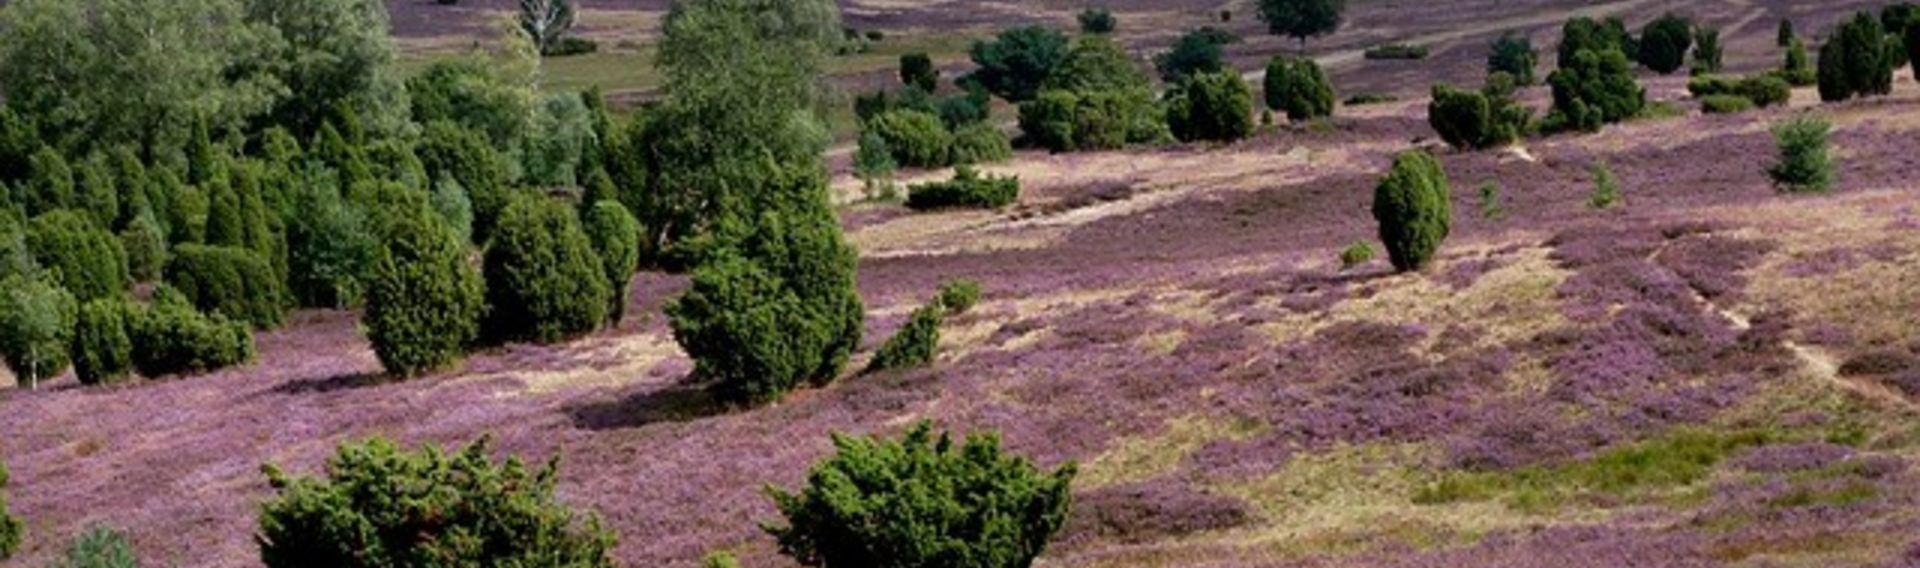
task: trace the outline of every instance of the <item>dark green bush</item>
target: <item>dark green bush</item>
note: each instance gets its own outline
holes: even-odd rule
[[[945,434],[935,437],[930,424],[922,421],[897,441],[834,435],[836,455],[814,466],[806,487],[796,494],[773,488],[769,492],[787,524],[766,528],[779,542],[781,551],[803,565],[828,568],[905,568],[931,566],[966,566],[980,568],[1019,568],[1030,566],[1067,519],[1074,465],[1068,464],[1048,475],[1021,458],[1002,454],[997,435],[973,434],[957,444]]]
[[[1707,114],[1734,114],[1749,111],[1756,107],[1755,102],[1743,96],[1724,94],[1714,94],[1700,98],[1702,111]]]
[[[1792,21],[1786,18],[1782,18],[1778,23],[1776,33],[1776,43],[1777,47],[1788,47],[1797,40]]]
[[[1788,103],[1791,97],[1791,85],[1783,78],[1764,74],[1745,78],[1736,86],[1738,93],[1760,107],[1764,108]]]
[[[603,265],[573,210],[560,202],[537,195],[524,194],[516,196],[501,215],[483,261],[489,312],[482,332],[492,342],[529,341],[552,344],[597,329],[605,320],[612,290],[608,287]]]
[[[159,278],[166,262],[167,246],[164,232],[151,213],[143,213],[134,217],[120,232],[118,236],[123,250],[126,254],[129,277],[136,282],[152,282]]]
[[[283,289],[267,261],[255,252],[237,247],[194,245],[176,246],[165,268],[165,281],[185,295],[192,304],[202,311],[221,314],[263,329],[277,327],[285,320],[287,302]]]
[[[1508,73],[1521,85],[1532,85],[1537,81],[1536,70],[1538,57],[1529,37],[1507,32],[1494,41],[1491,47],[1487,65],[1488,73]]]
[[[1168,126],[1177,139],[1184,141],[1235,141],[1251,135],[1254,128],[1253,110],[1254,100],[1250,89],[1238,72],[1215,72],[1194,75],[1168,91],[1166,104]]]
[[[584,216],[583,227],[599,258],[611,293],[609,297],[608,321],[618,323],[625,315],[630,285],[639,263],[639,236],[642,229],[626,207],[615,201],[605,200],[592,205]]]
[[[132,345],[128,333],[129,306],[123,299],[99,299],[82,304],[78,310],[70,355],[78,378],[83,385],[111,384],[126,379],[132,367]]]
[[[926,366],[933,361],[940,336],[939,327],[942,321],[945,308],[936,302],[915,310],[904,325],[880,347],[866,369],[867,373]]]
[[[21,201],[27,214],[33,216],[76,206],[75,191],[76,183],[72,169],[63,155],[51,147],[43,147],[29,156],[29,171],[22,193]]]
[[[1011,141],[1006,134],[993,124],[977,123],[959,128],[953,135],[949,162],[953,164],[974,164],[1004,161],[1012,158],[1013,150]]]
[[[502,566],[611,568],[609,553],[617,543],[613,533],[602,528],[595,515],[582,520],[554,498],[558,457],[539,468],[529,468],[515,457],[495,465],[486,438],[449,455],[431,447],[410,453],[378,437],[367,442],[342,444],[328,463],[326,478],[290,478],[270,463],[262,468],[277,495],[262,505],[256,537],[263,563],[269,567]]]
[[[1402,153],[1396,157],[1391,173],[1376,186],[1372,212],[1379,225],[1379,234],[1394,268],[1403,272],[1418,270],[1426,266],[1450,232],[1451,208],[1448,180],[1438,161],[1424,151],[1415,150]]]
[[[1803,43],[1796,38],[1789,47],[1780,74],[1783,79],[1793,86],[1800,87],[1816,85],[1818,81],[1817,71],[1809,56]]]
[[[139,561],[127,539],[123,534],[116,530],[101,526],[95,526],[83,533],[70,544],[63,559],[53,564],[51,568],[138,568]]]
[[[1341,252],[1340,259],[1343,270],[1349,270],[1372,261],[1375,257],[1375,252],[1370,244],[1363,242],[1355,242]]]
[[[1331,33],[1337,30],[1342,22],[1345,0],[1257,0],[1258,16],[1265,22],[1270,33],[1274,35],[1282,35],[1297,39],[1304,49],[1307,38]]]
[[[1238,42],[1239,38],[1229,32],[1209,26],[1196,29],[1183,34],[1167,52],[1154,56],[1155,66],[1161,77],[1166,83],[1178,83],[1196,74],[1221,72],[1229,69],[1224,57],[1224,46]]]
[[[13,210],[0,208],[0,278],[35,273],[40,269],[34,258],[29,243],[29,230],[25,221]],[[0,182],[0,186],[4,186],[4,182]]]
[[[1831,128],[1827,121],[1818,117],[1802,116],[1787,121],[1775,127],[1773,133],[1779,148],[1779,161],[1767,171],[1778,189],[1785,192],[1825,192],[1833,184],[1834,168],[1827,149]]]
[[[897,163],[904,166],[926,168],[941,167],[948,164],[954,138],[939,117],[929,113],[915,110],[893,110],[880,115],[868,122],[866,128],[880,136],[886,143]]]
[[[129,287],[126,256],[119,241],[114,235],[95,223],[92,217],[74,210],[63,210],[46,213],[32,220],[28,243],[39,265],[54,272],[60,283],[82,301],[119,296]]]
[[[1589,168],[1593,179],[1593,189],[1589,199],[1590,208],[1598,210],[1610,209],[1617,206],[1622,202],[1623,198],[1619,185],[1609,166],[1604,162],[1596,162]]]
[[[213,371],[249,362],[254,357],[254,343],[246,324],[219,314],[208,315],[200,313],[180,292],[163,285],[155,294],[153,305],[144,310],[134,310],[129,319],[128,332],[134,348],[132,355],[133,365],[140,375],[151,378]]]
[[[1095,34],[1110,34],[1117,28],[1117,19],[1109,9],[1102,7],[1090,7],[1079,13],[1077,17],[1082,33]]]
[[[1134,59],[1120,44],[1110,38],[1096,36],[1081,38],[1074,42],[1067,55],[1042,84],[1042,91],[1061,90],[1083,93],[1150,88],[1150,78],[1138,68]]]
[[[945,308],[947,316],[957,315],[968,311],[978,303],[982,294],[982,287],[978,281],[969,279],[957,279],[948,281],[941,286],[937,299],[937,303]]]
[[[1297,122],[1330,116],[1333,112],[1335,97],[1334,90],[1327,76],[1317,63],[1310,59],[1281,56],[1272,59],[1268,64],[1264,81],[1265,101],[1269,109],[1285,112],[1290,120]]]
[[[1723,53],[1720,41],[1720,31],[1716,28],[1702,28],[1695,31],[1696,41],[1690,73],[1694,75],[1717,73],[1723,69]]]
[[[919,184],[909,188],[906,206],[915,210],[929,210],[951,208],[974,208],[991,209],[1004,207],[1017,201],[1020,187],[1018,179],[1014,177],[983,176],[971,166],[961,166],[956,169],[955,177],[950,181]]]
[[[1490,148],[1512,143],[1520,138],[1527,130],[1531,117],[1527,108],[1514,102],[1508,96],[1498,93],[1503,89],[1492,85],[1484,92],[1464,91],[1444,84],[1434,86],[1428,110],[1430,125],[1438,132],[1443,140],[1457,148]]]
[[[1370,60],[1419,60],[1427,58],[1430,52],[1429,48],[1423,45],[1396,43],[1390,43],[1370,48],[1363,52],[1363,58]]]
[[[1606,124],[1618,122],[1638,115],[1646,107],[1645,90],[1637,82],[1627,58],[1621,51],[1611,49],[1602,51],[1583,50],[1577,53],[1571,62],[1553,73],[1548,80],[1552,87],[1554,103],[1547,122],[1556,130],[1596,131]]]
[[[72,294],[44,275],[14,274],[0,280],[0,356],[18,379],[36,387],[39,380],[58,376],[70,364],[69,351],[77,316],[77,303]]]
[[[1693,97],[1700,98],[1716,95],[1734,95],[1738,93],[1739,80],[1737,78],[1718,75],[1703,75],[1690,78],[1688,84],[1688,90]]]
[[[1887,46],[1886,33],[1879,20],[1865,12],[1860,12],[1834,32],[1820,50],[1817,72],[1818,90],[1823,101],[1835,102],[1857,97],[1884,95],[1890,93],[1892,88],[1892,73],[1895,67],[1892,53]]]
[[[546,49],[542,56],[551,57],[563,57],[595,53],[599,51],[599,46],[597,42],[589,38],[574,36],[565,36],[560,38],[551,46]]]
[[[1624,21],[1618,18],[1609,18],[1603,21],[1585,17],[1578,17],[1569,20],[1563,27],[1556,60],[1559,67],[1564,68],[1572,65],[1579,51],[1592,51],[1596,53],[1607,51],[1619,51],[1630,62],[1638,59],[1638,43],[1627,30]]]
[[[1143,87],[1115,90],[1077,92],[1062,90],[1043,91],[1036,99],[1021,104],[1019,108],[1019,123],[1024,143],[1058,152],[1116,149],[1128,144],[1155,143],[1171,138],[1164,119],[1149,90]]]
[[[1387,103],[1397,101],[1398,97],[1386,93],[1364,92],[1353,94],[1346,99],[1341,103],[1347,106],[1361,106]]]
[[[1497,183],[1489,181],[1481,186],[1479,207],[1482,218],[1492,220],[1496,220],[1505,216],[1505,208],[1500,192],[1500,188]]]
[[[0,493],[0,560],[7,560],[17,551],[24,528],[24,523],[10,512],[4,493]],[[4,464],[0,464],[0,490],[4,490],[9,485],[10,475]]]
[[[473,236],[476,243],[484,243],[491,234],[493,225],[508,200],[508,176],[503,167],[505,162],[489,144],[485,135],[450,122],[427,123],[421,142],[416,151],[429,174],[437,183],[451,179],[467,192],[473,215]]]
[[[915,88],[928,93],[934,92],[938,87],[939,73],[932,60],[925,52],[916,52],[901,55],[899,61],[899,73],[903,85]]]
[[[442,368],[459,360],[468,346],[477,339],[485,300],[482,281],[468,261],[467,247],[435,216],[425,210],[400,217],[385,230],[385,240],[373,264],[367,290],[367,305],[362,323],[376,355],[389,375],[408,377]]]
[[[1670,74],[1682,67],[1694,42],[1692,21],[1672,13],[1668,13],[1648,23],[1643,29],[1639,41],[1638,63],[1660,74]]]
[[[1024,26],[1001,31],[994,40],[975,42],[970,50],[970,56],[979,69],[969,77],[990,92],[1012,102],[1023,102],[1031,99],[1039,93],[1041,85],[1066,58],[1068,50],[1068,39],[1064,34],[1043,26]]]

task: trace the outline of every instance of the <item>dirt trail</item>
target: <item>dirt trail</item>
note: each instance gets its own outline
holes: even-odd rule
[[[1841,374],[1839,362],[1823,349],[1787,339],[1782,341],[1782,345],[1794,356],[1800,367],[1807,375],[1869,400],[1882,403],[1889,407],[1920,415],[1920,404],[1880,383],[1870,380],[1846,377]],[[1732,322],[1736,330],[1745,331],[1751,327],[1750,317],[1731,308],[1719,307],[1696,292],[1696,299]]]

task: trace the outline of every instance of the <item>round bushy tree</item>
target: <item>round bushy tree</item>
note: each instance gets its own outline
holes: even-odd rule
[[[1639,42],[1638,59],[1640,64],[1660,74],[1670,74],[1682,67],[1693,44],[1693,26],[1690,20],[1672,13],[1668,13],[1648,23],[1644,28]]]
[[[947,166],[953,140],[952,135],[938,116],[925,112],[905,109],[890,111],[879,115],[867,123],[867,129],[881,137],[897,163],[905,166],[927,168]]]
[[[1250,89],[1238,72],[1215,72],[1194,75],[1168,92],[1167,103],[1168,125],[1173,134],[1182,141],[1234,141],[1250,136],[1254,128],[1253,110],[1254,100]]]
[[[1310,59],[1282,56],[1273,58],[1268,64],[1264,81],[1266,105],[1269,109],[1285,112],[1291,121],[1301,121],[1327,117],[1333,113],[1335,101],[1335,92],[1326,74],[1316,62]]]
[[[421,211],[400,217],[387,228],[385,241],[373,264],[367,291],[367,306],[363,323],[376,355],[388,373],[405,378],[441,368],[457,361],[478,335],[486,295],[479,275],[468,262],[467,247],[432,213]]]
[[[1536,70],[1538,57],[1529,37],[1508,32],[1496,39],[1490,50],[1487,67],[1489,73],[1506,73],[1514,77],[1518,85],[1532,85],[1537,81]]]
[[[230,320],[222,314],[205,315],[196,310],[185,296],[169,286],[162,285],[155,293],[153,304],[149,309],[133,311],[129,319],[129,336],[134,346],[132,357],[134,368],[143,376],[151,378],[211,371],[245,363],[254,357],[255,347],[246,322]]]
[[[905,86],[916,88],[930,93],[938,89],[939,73],[929,55],[924,52],[916,52],[901,55],[899,60],[900,72],[900,78]]]
[[[1819,52],[1817,78],[1818,88],[1822,101],[1835,102],[1857,97],[1884,95],[1891,92],[1894,63],[1892,52],[1888,49],[1886,35],[1880,21],[1869,13],[1860,12],[1832,33]]]
[[[1024,26],[1001,31],[994,40],[975,42],[970,50],[970,56],[979,69],[969,77],[990,92],[1012,102],[1024,102],[1039,94],[1040,86],[1060,63],[1065,60],[1069,46],[1067,37],[1058,31],[1042,26]]]
[[[960,127],[954,134],[954,140],[950,150],[950,163],[958,165],[967,165],[1002,161],[1012,158],[1013,152],[1011,141],[1005,133],[993,124],[978,123]]]
[[[179,291],[195,306],[202,311],[222,314],[233,319],[247,322],[258,328],[278,327],[284,321],[287,304],[283,287],[266,259],[254,251],[236,247],[196,245],[189,244],[176,247],[165,269],[165,281]]]
[[[1645,106],[1645,89],[1638,84],[1625,54],[1616,48],[1598,51],[1580,50],[1569,64],[1556,71],[1549,77],[1554,99],[1553,110],[1547,121],[1562,129],[1596,131],[1606,124],[1618,122],[1638,115]]]
[[[552,343],[594,330],[605,320],[610,292],[602,264],[573,209],[560,202],[538,195],[525,194],[514,197],[501,216],[485,253],[483,271],[487,289],[488,316],[483,329],[484,338],[494,342],[525,341]]]
[[[55,272],[60,283],[82,301],[118,296],[126,290],[129,284],[125,253],[119,241],[114,235],[95,223],[91,216],[72,210],[61,210],[47,213],[33,219],[28,241],[37,262],[43,267]]]
[[[766,528],[779,542],[781,551],[803,565],[826,568],[912,568],[930,566],[965,566],[977,568],[1023,568],[1031,565],[1068,518],[1075,465],[1068,464],[1051,473],[1042,472],[1023,458],[1002,454],[997,436],[990,433],[971,435],[957,444],[946,434],[935,436],[929,423],[920,422],[898,440],[833,436],[836,455],[814,466],[806,487],[796,494],[777,489],[769,492],[787,524]]]
[[[1270,33],[1295,38],[1304,47],[1308,38],[1332,33],[1338,29],[1342,22],[1345,0],[1258,0],[1259,17],[1266,23]]]
[[[72,344],[71,355],[76,373],[80,382],[85,385],[111,384],[126,379],[132,367],[132,345],[128,333],[128,305],[124,299],[102,299],[88,302],[79,308]]]
[[[1828,150],[1828,141],[1831,130],[1830,122],[1817,117],[1802,116],[1777,125],[1772,131],[1779,149],[1779,161],[1768,171],[1776,186],[1783,192],[1819,192],[1828,190],[1833,183],[1834,169]]]
[[[617,324],[624,316],[627,308],[628,291],[639,262],[639,238],[641,227],[625,206],[609,199],[594,204],[588,209],[584,218],[584,228],[599,258],[610,289],[608,320]]]
[[[1446,175],[1438,161],[1424,151],[1414,150],[1397,155],[1390,173],[1376,188],[1372,209],[1374,217],[1378,221],[1380,238],[1394,267],[1402,272],[1418,270],[1426,266],[1450,231],[1451,211],[1450,192]]]
[[[70,363],[69,352],[77,315],[77,303],[73,295],[43,275],[15,274],[0,280],[0,355],[15,376],[33,386],[41,379],[57,376]]]

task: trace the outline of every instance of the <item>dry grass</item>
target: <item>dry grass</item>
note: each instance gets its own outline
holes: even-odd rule
[[[1076,489],[1083,491],[1104,487],[1148,480],[1170,472],[1189,456],[1210,442],[1244,440],[1259,433],[1259,427],[1252,423],[1205,416],[1188,416],[1169,421],[1161,433],[1122,439],[1114,447],[1087,463],[1075,478]]]
[[[1769,230],[1791,230],[1793,237],[1761,267],[1753,272],[1749,303],[1756,307],[1789,308],[1805,321],[1832,324],[1853,333],[1858,340],[1874,345],[1902,343],[1920,334],[1920,322],[1913,317],[1920,312],[1920,252],[1920,236],[1911,231],[1887,231],[1901,205],[1911,203],[1907,196],[1889,192],[1773,203],[1745,208],[1741,217],[1773,226]],[[1789,268],[1796,257],[1881,242],[1904,252],[1892,262],[1865,260],[1858,265],[1827,274],[1797,276],[1789,273]]]

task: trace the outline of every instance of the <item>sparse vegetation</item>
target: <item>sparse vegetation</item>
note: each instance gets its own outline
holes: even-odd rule
[[[1721,94],[1715,94],[1699,98],[1703,112],[1709,114],[1734,114],[1748,111],[1756,108],[1755,102],[1747,98],[1735,95]]]
[[[1450,190],[1445,172],[1430,154],[1416,150],[1403,153],[1396,157],[1391,172],[1376,187],[1372,208],[1373,216],[1378,223],[1380,238],[1394,267],[1402,272],[1415,271],[1426,266],[1450,232],[1451,220]]]
[[[53,568],[138,568],[140,563],[125,535],[117,530],[102,526],[95,526],[75,538],[68,547],[62,560],[53,564]]]
[[[1828,152],[1828,139],[1832,128],[1826,120],[1812,116],[1801,116],[1779,124],[1772,130],[1779,150],[1779,160],[1768,172],[1776,186],[1782,191],[1798,193],[1803,192],[1823,192],[1830,188],[1834,180],[1834,168]]]
[[[1372,246],[1365,242],[1355,242],[1341,251],[1340,262],[1343,270],[1350,270],[1371,262],[1375,257],[1375,252]]]
[[[1500,187],[1496,182],[1489,181],[1481,186],[1479,192],[1479,208],[1482,218],[1490,220],[1498,220],[1506,215],[1506,207],[1500,191]]]

